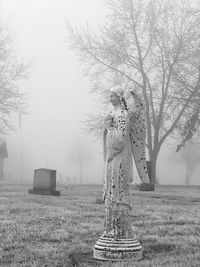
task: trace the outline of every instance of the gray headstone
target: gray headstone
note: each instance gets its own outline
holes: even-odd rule
[[[43,168],[38,169],[34,170],[34,179],[33,190],[28,190],[29,193],[34,194],[52,195],[56,195],[56,196],[60,195],[60,191],[56,191],[56,170],[47,169]]]
[[[155,191],[155,184],[140,184],[139,187],[139,191]]]
[[[104,201],[100,198],[99,198],[97,199],[96,200],[96,204],[104,204],[106,202]]]

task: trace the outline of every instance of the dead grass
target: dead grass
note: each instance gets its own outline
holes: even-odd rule
[[[27,266],[55,266],[59,267],[64,266],[76,266],[72,256],[73,253],[82,252],[86,253],[91,252],[94,244],[102,233],[104,213],[104,206],[95,203],[96,199],[101,196],[101,186],[70,186],[67,188],[61,187],[57,189],[61,191],[61,197],[50,196],[32,195],[27,193],[31,186],[25,185],[15,185],[1,184],[0,190],[0,266],[11,266],[16,267]],[[143,267],[169,266],[176,267],[180,266],[185,267],[200,267],[200,188],[164,187],[160,186],[156,188],[156,192],[140,192],[133,190],[133,200],[132,220],[138,238],[143,245],[144,259],[134,264],[134,266]],[[108,262],[109,263],[81,263],[81,266],[133,266],[133,264],[120,265],[120,264]]]

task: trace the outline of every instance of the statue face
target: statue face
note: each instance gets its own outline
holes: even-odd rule
[[[120,104],[120,98],[116,93],[112,92],[110,94],[110,101],[113,106],[116,106]]]

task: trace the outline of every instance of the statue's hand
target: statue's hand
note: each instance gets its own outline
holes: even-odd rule
[[[114,156],[108,155],[107,162],[108,162],[112,161],[113,157]]]
[[[105,128],[103,130],[103,134],[104,136],[107,135],[108,130]]]
[[[117,155],[121,153],[122,149],[118,150],[116,149],[112,149],[112,151],[108,151],[107,161],[108,163],[114,159]]]

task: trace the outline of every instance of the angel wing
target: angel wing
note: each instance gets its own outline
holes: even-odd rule
[[[134,99],[135,104],[135,108],[134,110],[132,105],[128,107],[129,111],[130,125],[130,131],[131,145],[133,156],[137,170],[140,180],[144,183],[150,183],[150,182],[147,169],[146,160],[145,144],[146,132],[145,108],[145,106],[141,98],[134,92],[132,95]]]

